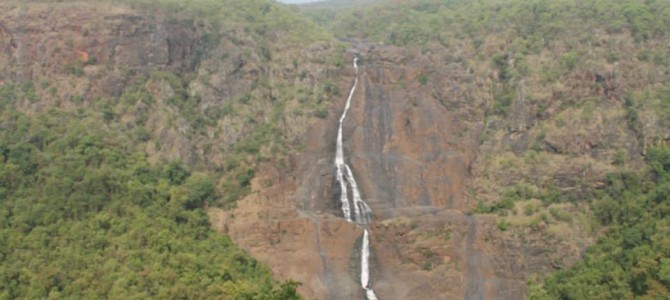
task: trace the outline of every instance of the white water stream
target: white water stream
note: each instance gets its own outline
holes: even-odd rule
[[[379,300],[371,287],[369,275],[369,236],[368,231],[366,228],[364,231],[364,235],[361,250],[361,286],[366,290],[366,296],[368,300]]]
[[[339,122],[335,163],[337,172],[336,179],[340,183],[341,191],[340,199],[344,216],[347,221],[363,226],[372,222],[372,213],[367,203],[362,200],[355,178],[351,169],[346,163],[344,158],[343,143],[343,124],[351,104],[352,98],[358,83],[358,58],[354,58],[353,64],[356,71],[356,77],[347,99],[345,107]],[[369,258],[370,254],[369,243],[369,234],[367,228],[364,231],[361,249],[361,271],[360,275],[362,288],[365,289],[367,300],[378,300],[370,284],[370,274]],[[351,190],[352,199],[350,204],[349,195],[349,187]],[[352,218],[351,205],[354,209]]]

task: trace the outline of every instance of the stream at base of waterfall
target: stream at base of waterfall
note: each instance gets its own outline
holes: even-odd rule
[[[340,199],[343,214],[345,219],[349,222],[366,227],[372,220],[372,211],[365,201],[362,200],[359,189],[351,169],[344,159],[343,142],[343,124],[351,104],[352,98],[358,83],[358,58],[355,57],[353,63],[356,73],[354,83],[349,93],[344,110],[339,120],[336,154],[335,160],[336,172],[336,178],[340,185],[341,191]],[[362,289],[364,289],[367,300],[378,300],[371,286],[370,277],[370,253],[369,232],[365,227],[362,242],[361,249],[361,269],[360,276]],[[349,191],[351,191],[352,201],[349,200]],[[353,219],[352,216],[352,205],[353,207]]]

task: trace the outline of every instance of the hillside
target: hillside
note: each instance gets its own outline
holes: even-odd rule
[[[133,299],[162,298],[296,299],[294,282],[275,283],[267,269],[225,237],[212,231],[204,209],[210,206],[234,206],[234,200],[247,193],[257,165],[299,146],[295,141],[301,130],[286,123],[316,120],[327,105],[328,83],[320,73],[327,69],[335,49],[328,35],[285,7],[266,1],[190,1],[187,5],[180,1],[89,2],[85,1],[7,1],[0,4],[0,148],[0,255],[2,259],[0,299],[31,298]],[[309,54],[299,58],[301,47],[310,44]],[[307,24],[299,29],[289,29],[299,23]],[[319,54],[315,65],[309,56]],[[300,68],[303,80],[295,80]]]
[[[374,43],[384,66],[398,76],[386,80],[386,97],[391,98],[394,90],[407,90],[410,98],[431,97],[445,108],[444,117],[451,117],[461,141],[453,142],[460,147],[475,144],[468,152],[476,156],[461,175],[465,180],[460,205],[452,203],[446,206],[472,213],[483,220],[493,215],[496,229],[488,232],[477,259],[467,255],[467,273],[479,272],[486,279],[475,284],[486,296],[467,289],[465,298],[504,298],[517,299],[526,294],[521,281],[530,280],[534,297],[552,299],[606,299],[636,297],[667,297],[666,248],[666,222],[660,213],[668,199],[661,195],[652,206],[647,198],[664,189],[658,168],[649,177],[647,169],[664,156],[649,156],[649,152],[662,153],[668,141],[669,65],[667,36],[669,6],[666,2],[610,1],[390,1],[385,5],[363,8],[335,9],[324,4],[321,10],[305,7],[304,12],[340,37]],[[549,278],[543,288],[542,277],[556,269],[568,269]],[[482,254],[487,260],[477,267],[470,263],[480,259]],[[430,253],[439,253],[441,243],[435,243]],[[585,261],[569,268],[589,250]],[[435,260],[427,256],[431,268],[435,268]],[[637,213],[618,215],[629,208]],[[639,183],[645,188],[638,188],[627,180]],[[642,233],[642,227],[655,228]]]
[[[0,4],[0,190],[0,299],[67,298],[370,299],[370,289],[381,299],[657,299],[670,298],[670,244],[667,215],[670,164],[670,3],[663,1],[610,0],[358,1],[338,0],[290,7],[267,0],[113,0],[97,1],[70,0],[10,1]],[[371,212],[369,222],[348,222],[341,199],[358,193]],[[347,185],[338,174],[345,163],[357,185]],[[368,287],[363,281],[364,249],[370,249]],[[341,166],[335,158],[338,144],[344,146]]]

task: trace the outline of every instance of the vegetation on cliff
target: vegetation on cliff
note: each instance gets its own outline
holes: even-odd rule
[[[438,95],[457,90],[462,93],[454,96],[470,99],[468,105],[480,107],[485,112],[480,115],[470,112],[466,115],[476,120],[469,127],[480,128],[480,150],[470,186],[472,213],[498,216],[500,235],[512,239],[543,240],[551,266],[541,273],[545,274],[555,267],[562,271],[531,283],[531,297],[539,299],[620,299],[627,298],[664,299],[669,297],[670,244],[668,238],[668,153],[670,105],[670,58],[666,42],[670,33],[670,3],[666,1],[577,1],[571,0],[549,1],[429,1],[395,1],[391,4],[366,7],[337,7],[336,2],[304,7],[304,12],[316,21],[343,37],[368,40],[408,49],[431,59],[432,66],[416,66],[424,70],[418,79],[423,87]],[[445,109],[461,114],[463,103],[444,97]],[[453,72],[445,75],[437,70],[451,67]],[[572,264],[584,253],[584,261]],[[592,238],[599,241],[590,246]]]
[[[608,176],[607,188],[597,193],[596,200],[592,200],[595,217],[601,225],[608,229],[596,244],[587,251],[583,259],[571,268],[557,272],[546,279],[543,286],[531,285],[531,299],[670,299],[670,221],[667,217],[670,212],[670,147],[650,148],[647,155],[649,169],[641,174],[630,172],[615,173]]]
[[[334,37],[358,39],[406,52],[385,52],[395,63],[412,56],[425,58],[424,65],[411,66],[412,81],[391,83],[399,89],[421,88],[437,100],[461,125],[460,139],[475,136],[479,151],[476,164],[467,168],[472,177],[468,197],[473,213],[495,216],[501,238],[540,237],[547,253],[538,280],[529,283],[532,299],[670,298],[670,248],[668,214],[670,167],[670,87],[670,57],[667,42],[670,31],[670,4],[666,1],[561,0],[397,1],[387,5],[357,7],[347,0],[304,7],[311,20],[297,14],[297,9],[264,0],[121,0],[94,2],[71,0],[34,1],[6,1],[0,7],[0,185],[0,298],[186,298],[295,299],[297,283],[272,281],[268,270],[223,236],[212,231],[205,210],[209,206],[233,207],[237,199],[249,194],[260,165],[269,162],[282,169],[287,154],[300,149],[306,123],[328,116],[333,98],[341,98],[343,58],[345,49]],[[423,271],[432,271],[432,261],[425,260]],[[562,269],[548,276],[550,268]]]
[[[248,193],[256,169],[261,162],[280,158],[290,150],[301,147],[297,139],[301,132],[292,122],[303,122],[327,116],[330,100],[339,90],[319,73],[328,68],[340,68],[342,51],[331,35],[288,7],[267,0],[249,1],[175,0],[103,1],[95,5],[85,1],[12,1],[5,4],[7,17],[45,13],[73,20],[71,25],[53,25],[53,19],[38,20],[30,17],[13,21],[7,32],[15,36],[1,41],[9,49],[17,40],[22,47],[13,50],[22,54],[6,56],[2,61],[9,66],[0,76],[9,85],[24,87],[31,91],[31,96],[14,103],[23,110],[33,110],[29,103],[59,103],[62,110],[83,109],[104,109],[106,119],[113,126],[120,126],[137,146],[146,148],[150,161],[170,161],[179,157],[187,167],[216,175],[216,185],[225,187],[219,205],[231,207],[238,198]],[[42,26],[59,26],[59,38],[45,37],[34,31],[22,31],[21,26],[35,29]],[[39,42],[46,45],[46,55],[36,52]],[[104,15],[108,23],[95,21],[91,16]],[[40,59],[50,63],[37,63]]]
[[[312,9],[306,9],[306,13],[325,26],[342,36],[354,38],[364,38],[395,45],[412,46],[438,42],[448,44],[449,39],[464,37],[475,39],[482,39],[491,34],[512,34],[530,44],[539,47],[563,42],[557,39],[567,33],[578,35],[588,35],[590,31],[584,24],[596,25],[610,33],[619,33],[627,31],[639,41],[662,37],[668,30],[668,4],[663,1],[649,1],[643,2],[630,0],[622,1],[597,0],[585,1],[566,0],[554,1],[535,0],[531,1],[450,1],[429,0],[425,1],[395,1],[391,4],[363,9],[358,8],[342,9],[329,9],[327,5],[319,5]]]
[[[26,115],[7,106],[21,96],[3,86],[1,102],[5,107],[0,115],[0,207],[0,257],[3,262],[0,272],[0,299],[48,299],[70,298],[93,299],[201,298],[257,299],[296,299],[295,283],[289,282],[279,285],[273,282],[267,269],[239,249],[226,237],[212,231],[203,207],[216,201],[219,195],[209,174],[188,172],[178,161],[156,167],[147,162],[146,154],[133,150],[132,143],[116,130],[106,130],[103,113],[83,112],[76,114],[52,110],[34,115]]]
[[[294,281],[279,283],[271,278],[269,270],[231,242],[228,237],[212,230],[205,210],[209,206],[233,205],[235,200],[249,191],[255,168],[261,162],[280,157],[297,145],[284,130],[286,117],[286,110],[300,111],[303,119],[320,117],[334,88],[327,82],[312,83],[308,77],[317,76],[308,66],[311,60],[283,55],[278,49],[307,47],[317,42],[329,53],[331,37],[288,8],[269,1],[160,1],[79,1],[12,1],[1,4],[0,44],[2,48],[0,76],[0,226],[0,299],[137,299],[160,298],[289,299],[299,299]],[[54,37],[40,30],[54,25]],[[336,68],[331,58],[319,58]],[[305,81],[294,81],[300,71]]]

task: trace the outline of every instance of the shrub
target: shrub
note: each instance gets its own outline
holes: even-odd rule
[[[430,260],[426,260],[424,264],[423,269],[426,271],[430,271],[432,268],[432,262]]]
[[[418,76],[418,80],[421,85],[426,85],[428,82],[428,78],[426,74],[421,74]]]
[[[320,107],[314,110],[314,116],[319,118],[324,119],[328,116],[328,107],[324,106],[322,107]]]
[[[621,166],[626,164],[628,159],[626,151],[620,149],[615,153],[613,162],[616,166],[617,165]]]
[[[185,182],[185,180],[191,175],[186,169],[182,167],[180,161],[172,161],[166,166],[163,172],[164,174],[164,178],[168,179],[171,184],[175,185],[179,185]]]
[[[556,208],[552,207],[549,211],[552,216],[558,221],[564,222],[568,222],[568,223],[572,222],[572,216],[569,212]]]
[[[574,68],[577,62],[578,58],[577,54],[574,50],[569,52],[565,53],[561,56],[561,63],[566,70],[571,72]]]
[[[530,216],[534,214],[537,210],[537,206],[533,203],[532,202],[524,205],[524,213],[526,216]]]
[[[500,231],[506,231],[508,229],[509,225],[508,221],[506,219],[502,219],[498,222],[497,226]]]

